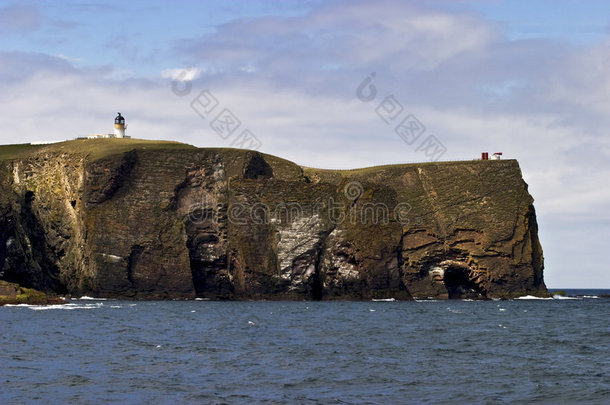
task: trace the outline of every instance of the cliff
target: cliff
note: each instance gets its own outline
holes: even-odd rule
[[[533,203],[516,161],[471,161],[396,165],[341,171],[304,168],[283,159],[253,151],[230,149],[199,149],[185,144],[124,139],[75,140],[46,146],[16,145],[0,147],[0,278],[48,292],[136,298],[288,299],[455,298],[508,298],[525,294],[548,295],[543,280],[543,260]]]

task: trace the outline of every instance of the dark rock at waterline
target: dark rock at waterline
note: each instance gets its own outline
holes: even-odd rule
[[[70,300],[54,296],[50,296],[42,292],[33,289],[21,287],[17,284],[0,280],[0,306],[9,304],[16,305],[20,304],[37,305],[64,304]]]

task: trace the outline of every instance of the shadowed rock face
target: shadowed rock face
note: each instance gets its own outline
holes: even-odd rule
[[[0,278],[47,291],[115,297],[154,298],[270,299],[496,298],[547,294],[542,275],[543,261],[533,204],[516,161],[478,161],[399,165],[347,171],[328,171],[303,168],[282,159],[252,151],[224,149],[168,149],[160,148],[134,148],[91,159],[87,154],[44,148],[18,160],[0,162]]]

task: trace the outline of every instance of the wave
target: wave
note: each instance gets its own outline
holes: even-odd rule
[[[101,303],[79,304],[67,303],[69,304],[40,305],[22,304],[8,304],[4,306],[9,307],[21,307],[30,309],[35,311],[52,310],[66,310],[89,309],[96,309],[100,308],[105,304]]]
[[[585,297],[562,296],[564,295],[553,295],[552,297],[548,298],[538,297],[530,295],[525,295],[527,296],[523,296],[515,298],[515,299],[522,300],[578,300],[583,298]],[[593,299],[593,297],[598,298],[595,296],[591,296]]]
[[[87,296],[83,296],[79,298],[73,298],[76,300],[95,300],[104,301],[108,299],[104,298],[98,298]]]
[[[386,298],[384,299],[372,299],[373,302],[393,302],[397,300],[394,298]]]
[[[90,304],[72,304],[56,305],[38,306],[34,306],[29,309],[40,311],[41,310],[50,310],[55,309],[66,310],[93,309],[97,309],[102,307],[104,303],[94,303]]]

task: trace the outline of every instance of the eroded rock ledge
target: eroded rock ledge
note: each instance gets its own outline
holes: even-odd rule
[[[543,281],[543,260],[533,203],[516,161],[473,161],[399,165],[344,171],[308,169],[278,158],[252,151],[225,149],[168,148],[162,144],[143,147],[125,142],[101,154],[111,141],[95,141],[76,141],[38,149],[18,159],[0,162],[0,278],[48,292],[146,299],[164,299],[205,297],[215,299],[281,299],[462,298],[483,299],[548,294]]]

